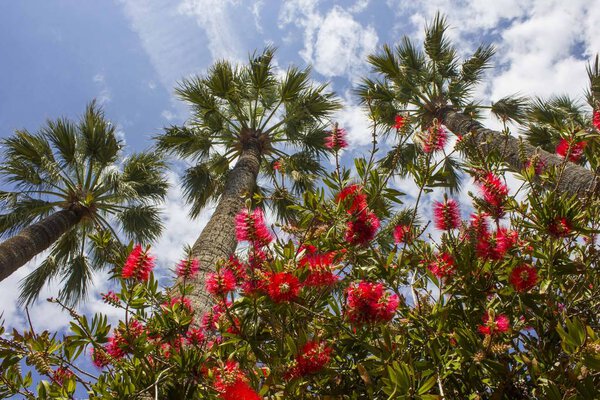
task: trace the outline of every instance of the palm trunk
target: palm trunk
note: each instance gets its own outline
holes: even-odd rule
[[[471,144],[470,151],[486,154],[494,151],[499,152],[512,171],[519,172],[523,170],[525,161],[535,155],[547,166],[557,166],[565,164],[564,169],[556,189],[559,194],[574,195],[583,198],[593,193],[600,194],[600,186],[597,181],[595,174],[582,166],[569,162],[556,155],[535,147],[530,144],[515,137],[506,135],[500,132],[487,129],[478,122],[459,112],[450,107],[439,109],[438,118],[450,131],[463,136],[470,134],[466,139]]]
[[[200,265],[200,273],[192,280],[193,290],[189,297],[197,316],[201,316],[203,312],[207,311],[212,301],[207,294],[205,287],[206,275],[215,269],[215,265],[219,260],[226,259],[235,252],[237,245],[235,230],[235,217],[244,206],[246,197],[251,196],[255,187],[260,165],[261,150],[258,143],[252,141],[245,147],[235,165],[227,177],[224,189],[216,208],[209,221],[192,247],[192,256],[198,260]]]
[[[29,261],[35,256],[45,250],[81,220],[81,216],[74,211],[70,210],[61,210],[47,217],[41,221],[25,228],[16,235],[0,244],[0,281],[5,279]]]

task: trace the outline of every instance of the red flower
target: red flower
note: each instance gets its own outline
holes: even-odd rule
[[[94,365],[99,368],[102,368],[110,364],[110,359],[104,348],[93,348],[95,347],[91,348],[90,352]]]
[[[444,127],[440,124],[434,124],[428,128],[426,132],[423,132],[420,138],[422,142],[423,150],[426,153],[432,153],[436,151],[442,150],[445,146],[447,141],[448,136],[447,132]]]
[[[186,340],[188,344],[193,345],[200,345],[204,342],[205,338],[205,336],[202,328],[189,328],[186,334]]]
[[[343,128],[339,128],[336,123],[333,129],[328,135],[325,139],[325,147],[336,151],[347,147],[348,145],[346,138],[346,132]]]
[[[236,278],[237,283],[240,284],[248,279],[246,268],[246,266],[233,254],[225,265],[225,267],[231,270],[234,274]]]
[[[568,236],[571,232],[573,228],[571,222],[567,218],[563,217],[557,217],[548,225],[548,232],[555,237],[564,237]]]
[[[300,354],[297,355],[295,361],[295,365],[285,376],[289,378],[292,378],[314,374],[318,372],[327,364],[328,364],[331,358],[331,353],[333,349],[323,342],[315,341],[309,341],[302,348]]]
[[[187,279],[191,279],[195,277],[198,272],[200,268],[198,259],[193,258],[191,259],[181,260],[177,266],[176,272],[178,277]]]
[[[368,205],[367,200],[367,196],[362,191],[362,187],[356,184],[355,184],[344,187],[336,197],[337,202],[342,202],[346,205],[346,209],[347,213],[352,214],[358,212],[362,212],[367,209]]]
[[[392,319],[399,304],[399,300],[398,296],[384,291],[384,286],[380,283],[373,283],[362,281],[357,284],[353,283],[347,290],[346,313],[347,318],[354,324],[360,325],[363,324],[384,322]]]
[[[489,204],[494,207],[499,208],[503,205],[508,195],[508,190],[507,186],[503,183],[499,177],[490,172],[483,177],[479,181],[484,200]]]
[[[272,235],[265,224],[263,212],[259,207],[252,212],[246,209],[237,214],[235,219],[236,223],[236,236],[238,241],[250,241],[254,246],[261,247],[268,245],[273,239]]]
[[[593,123],[594,127],[598,130],[600,130],[600,110],[594,110],[593,115]]]
[[[404,243],[409,243],[411,240],[411,234],[410,227],[407,225],[399,225],[394,228],[393,235],[395,244]]]
[[[276,160],[273,164],[273,169],[281,172],[283,165],[281,161],[280,160]]]
[[[304,256],[298,262],[299,266],[308,269],[309,273],[303,283],[304,286],[313,287],[325,287],[334,286],[338,281],[339,277],[333,273],[333,261],[336,254],[333,252],[320,253],[315,246],[309,245],[303,246],[299,250],[305,252]]]
[[[394,128],[397,130],[401,130],[404,125],[406,121],[406,117],[400,115],[396,115],[395,118],[395,123]]]
[[[430,262],[427,267],[431,272],[435,276],[440,279],[454,274],[454,261],[453,257],[449,254],[444,252],[436,257],[436,259]]]
[[[376,233],[380,226],[380,222],[376,215],[372,212],[366,210],[359,214],[353,219],[349,221],[348,220],[345,240],[354,245],[365,245],[374,239]]]
[[[116,306],[120,304],[120,300],[116,293],[112,291],[107,292],[109,293],[103,294],[102,295],[102,300],[107,303]]]
[[[150,256],[147,251],[143,250],[140,244],[137,244],[129,255],[122,270],[122,278],[126,279],[131,278],[140,281],[148,281],[150,273],[154,267],[154,257]]]
[[[567,157],[572,162],[576,162],[580,159],[587,144],[585,141],[575,142],[573,139],[569,140],[562,138],[561,139],[556,147],[556,153],[563,157]]]
[[[295,276],[289,273],[281,272],[277,273],[274,273],[269,276],[269,280],[267,286],[267,292],[270,298],[276,303],[292,301],[297,297],[300,290],[300,282]]]
[[[509,278],[511,283],[514,287],[516,291],[521,292],[527,291],[535,286],[537,282],[537,273],[535,268],[529,265],[525,264],[516,267],[512,270]]]
[[[219,303],[213,306],[211,310],[207,311],[202,318],[202,327],[207,330],[215,330],[219,321],[221,317],[225,312],[226,308],[229,307],[231,303],[227,302],[228,303]]]
[[[460,212],[458,204],[452,199],[442,202],[434,202],[434,213],[435,225],[437,229],[443,230],[447,230],[456,229],[460,227]]]
[[[57,384],[60,386],[63,386],[63,383],[67,380],[71,379],[74,375],[74,373],[68,368],[62,366],[58,368],[53,372],[52,376],[52,380]]]
[[[247,383],[248,379],[239,368],[239,366],[236,362],[229,360],[223,368],[217,369],[215,372],[215,388],[219,393],[220,398],[224,400],[261,400],[258,395]]]
[[[222,268],[216,273],[209,273],[206,280],[206,287],[208,292],[214,296],[217,297],[225,296],[226,294],[235,290],[237,282],[235,274],[227,268]]]
[[[493,335],[497,333],[502,333],[507,332],[510,326],[510,320],[506,315],[502,314],[496,316],[492,322],[490,319],[489,313],[486,313],[483,317],[483,324],[478,327],[479,332],[485,335]]]

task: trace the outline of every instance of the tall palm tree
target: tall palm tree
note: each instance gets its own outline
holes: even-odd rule
[[[77,123],[64,118],[49,122],[35,134],[22,130],[2,141],[3,164],[0,168],[0,175],[10,190],[0,192],[2,211],[0,218],[0,235],[11,237],[0,245],[0,281],[9,276],[38,254],[51,246],[49,255],[22,283],[21,300],[28,303],[36,299],[41,289],[49,280],[60,277],[63,285],[58,296],[70,303],[75,303],[85,295],[94,271],[101,269],[120,249],[119,228],[126,238],[144,243],[156,239],[162,228],[157,204],[166,196],[167,184],[164,174],[165,165],[155,154],[141,153],[122,159],[123,142],[116,136],[116,127],[106,120],[102,111],[93,101]]]
[[[479,46],[471,57],[460,63],[455,47],[446,39],[447,25],[445,19],[438,14],[426,29],[423,51],[416,46],[406,37],[393,49],[386,45],[381,53],[369,56],[369,62],[380,77],[364,79],[358,90],[359,95],[375,109],[383,122],[391,126],[398,109],[414,108],[415,118],[421,126],[427,126],[435,117],[455,134],[463,136],[468,144],[466,148],[469,155],[497,153],[512,171],[522,171],[525,161],[535,155],[548,166],[561,165],[564,160],[552,153],[512,136],[486,128],[476,120],[478,107],[470,99],[474,87],[481,79],[495,50],[489,45]],[[557,189],[561,193],[582,195],[592,190],[600,192],[600,186],[595,185],[594,175],[590,170],[569,162],[566,165]],[[492,105],[491,111],[505,121],[523,122],[527,117],[527,103],[526,99],[506,97]],[[589,77],[593,80],[593,69],[588,69]]]
[[[183,81],[177,90],[179,97],[191,105],[193,114],[184,126],[172,127],[156,138],[158,148],[192,161],[193,165],[185,171],[183,178],[184,193],[191,206],[191,213],[194,218],[211,201],[216,201],[217,206],[208,223],[192,247],[191,255],[199,260],[202,272],[193,283],[194,287],[191,299],[196,310],[202,310],[209,304],[204,287],[205,274],[213,268],[218,260],[229,257],[237,247],[234,218],[243,207],[246,199],[257,197],[268,197],[284,218],[291,218],[284,205],[291,201],[294,192],[300,192],[311,185],[311,178],[319,169],[318,157],[326,150],[324,144],[326,120],[340,105],[333,95],[326,91],[326,85],[312,85],[309,76],[310,70],[291,67],[279,75],[273,66],[274,49],[267,48],[261,53],[252,55],[246,65],[235,67],[225,60],[215,63],[203,77],[194,77]],[[273,163],[281,160],[286,169],[290,187],[274,179]],[[259,172],[270,183],[271,189],[257,186]]]

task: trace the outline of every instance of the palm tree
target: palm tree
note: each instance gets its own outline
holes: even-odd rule
[[[526,161],[535,155],[548,166],[559,166],[565,161],[554,154],[513,136],[486,128],[476,120],[478,106],[470,100],[473,88],[480,80],[494,53],[492,46],[483,45],[476,49],[472,56],[461,63],[454,47],[446,38],[447,25],[445,19],[438,14],[426,30],[424,49],[420,50],[405,36],[394,50],[386,45],[381,53],[369,56],[369,61],[380,78],[364,79],[358,90],[362,100],[376,110],[382,122],[391,127],[398,109],[414,109],[415,119],[422,127],[428,126],[435,117],[451,131],[464,137],[468,156],[477,156],[481,154],[497,154],[513,172],[521,172]],[[582,166],[567,162],[557,189],[559,193],[582,195],[591,191],[600,191],[600,187],[595,185],[594,174]],[[491,112],[504,121],[524,122],[527,118],[528,103],[525,98],[506,97],[492,105]],[[596,81],[596,91],[598,91],[598,69],[589,68],[588,72],[592,81]]]
[[[116,227],[120,227],[126,238],[144,243],[156,239],[162,228],[157,205],[166,196],[167,184],[163,175],[165,164],[154,154],[144,153],[134,154],[123,160],[120,155],[124,144],[117,138],[115,126],[106,121],[102,110],[92,101],[77,124],[65,118],[49,122],[35,134],[22,130],[2,141],[3,163],[0,169],[0,174],[9,190],[0,192],[0,196],[3,212],[0,216],[0,233],[9,239],[0,244],[0,281],[5,279],[35,256],[52,245],[49,255],[22,283],[21,301],[28,303],[34,301],[45,284],[52,279],[61,277],[62,287],[58,296],[70,303],[75,303],[85,295],[94,272],[106,265],[121,248]]]
[[[184,193],[191,206],[192,217],[196,217],[211,200],[218,204],[208,223],[192,247],[191,255],[199,260],[203,272],[193,282],[192,302],[196,310],[203,310],[209,302],[204,289],[205,274],[214,268],[217,261],[233,254],[237,246],[234,218],[244,205],[246,199],[269,199],[275,210],[285,218],[294,218],[284,206],[293,200],[293,195],[311,187],[311,178],[319,169],[318,159],[324,152],[325,120],[340,106],[334,96],[326,91],[326,85],[313,86],[309,78],[310,69],[300,70],[292,66],[280,75],[273,68],[274,49],[268,47],[261,53],[252,55],[247,65],[235,67],[226,61],[219,61],[212,66],[204,77],[194,77],[183,81],[177,90],[179,97],[191,105],[193,114],[184,126],[171,127],[163,134],[157,137],[157,148],[192,161],[193,165],[184,172],[183,180]],[[287,172],[283,181],[276,180],[272,165],[278,161],[282,162]],[[262,181],[270,182],[270,188],[256,186],[260,172]]]

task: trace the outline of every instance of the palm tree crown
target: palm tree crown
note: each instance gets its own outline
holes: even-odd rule
[[[59,296],[71,304],[85,296],[93,273],[114,259],[113,255],[120,250],[119,230],[129,239],[144,243],[155,240],[161,232],[158,204],[166,195],[167,185],[164,175],[165,164],[154,154],[145,153],[133,154],[125,159],[121,158],[123,143],[117,138],[115,126],[106,121],[102,110],[92,101],[77,124],[65,118],[49,122],[38,132],[17,131],[14,136],[3,140],[3,164],[0,169],[3,180],[11,190],[0,192],[0,198],[4,211],[0,218],[0,233],[6,237],[17,235],[7,242],[22,239],[19,234],[34,225],[43,229],[53,215],[69,213],[71,220],[52,246],[49,255],[22,283],[21,301],[28,302],[35,300],[43,286],[52,279],[61,278],[62,286]],[[28,254],[20,265],[9,265],[12,273],[35,254]]]

